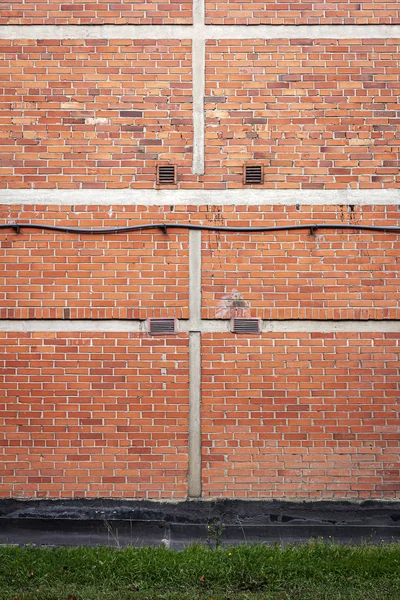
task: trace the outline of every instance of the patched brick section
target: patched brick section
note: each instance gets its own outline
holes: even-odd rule
[[[271,24],[276,25],[299,25],[304,24],[311,25],[388,24],[398,24],[400,20],[400,10],[397,2],[393,0],[386,1],[368,0],[362,0],[355,2],[348,0],[324,0],[317,3],[303,0],[295,1],[274,0],[269,2],[254,0],[247,3],[242,1],[236,2],[219,2],[215,0],[206,0],[206,24],[245,25]]]
[[[190,24],[192,20],[192,4],[183,0],[167,0],[123,1],[112,3],[105,3],[100,0],[81,0],[77,2],[66,2],[49,0],[19,1],[10,1],[4,0],[0,5],[1,11],[0,24],[21,24],[25,25],[46,24],[92,25],[111,24],[155,25],[176,24]]]
[[[22,229],[18,235],[12,230],[0,232],[0,318],[23,319],[29,318],[84,319],[145,319],[149,317],[167,317],[188,318],[188,235],[186,230],[168,231],[166,235],[157,229],[151,231],[98,235],[56,233],[49,231]],[[167,207],[163,213],[158,206],[149,207],[127,206],[120,207],[88,206],[63,207],[59,206],[23,206],[4,208],[0,213],[2,223],[17,222],[87,228],[120,227],[163,222],[179,222],[180,216]],[[187,221],[187,215],[181,215],[182,220]]]
[[[0,407],[0,454],[1,458],[0,495],[4,497],[62,498],[91,497],[173,499],[186,497],[188,409],[188,344],[185,335],[172,338],[151,338],[147,335],[114,333],[34,333],[30,334],[0,333],[1,394]]]
[[[399,188],[399,87],[399,40],[276,39],[272,40],[210,40],[207,44],[206,75],[206,180],[218,188],[241,188],[243,184],[243,162],[255,160],[264,165],[264,188],[313,189]]]
[[[321,223],[338,225],[338,229],[330,231],[322,229],[311,235],[310,230],[285,232],[248,234],[203,233],[203,318],[260,317],[264,319],[310,319],[333,320],[350,319],[361,320],[400,319],[400,295],[398,255],[400,250],[400,238],[396,233],[347,231],[340,230],[340,225],[357,225],[397,227],[399,222],[398,206],[258,206],[216,207],[207,213],[207,222],[225,226],[258,227],[290,226]]]
[[[203,335],[204,357],[202,371],[203,490],[206,497],[326,499],[341,498],[398,498],[400,477],[398,430],[399,417],[398,396],[399,333],[339,333],[333,334],[285,333],[267,333],[259,337],[245,338],[223,334]]]
[[[21,40],[3,42],[0,49],[4,74],[1,86],[1,151],[0,186],[14,188],[155,188],[157,161],[179,164],[179,175],[182,182],[191,171],[192,155],[192,136],[191,41],[186,40]]]

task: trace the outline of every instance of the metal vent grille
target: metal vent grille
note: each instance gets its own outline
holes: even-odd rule
[[[255,184],[263,184],[263,170],[262,165],[245,165],[244,170],[244,183],[248,185]]]
[[[253,334],[260,333],[260,319],[256,318],[233,318],[231,324],[231,332],[239,334]]]
[[[176,183],[176,165],[157,165],[157,185],[171,185]]]
[[[153,335],[177,334],[176,327],[176,319],[172,318],[148,318],[148,332]]]

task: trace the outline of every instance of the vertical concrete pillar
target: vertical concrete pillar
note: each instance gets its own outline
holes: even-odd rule
[[[201,497],[201,335],[200,331],[201,325],[201,231],[190,231],[189,236],[189,441],[188,494],[190,498]]]
[[[192,64],[193,90],[193,133],[194,137],[193,144],[193,163],[192,168],[193,174],[200,175],[204,174],[204,144],[205,140],[204,129],[205,125],[204,118],[205,73],[205,0],[194,0],[193,7],[193,23],[194,27],[192,45]]]

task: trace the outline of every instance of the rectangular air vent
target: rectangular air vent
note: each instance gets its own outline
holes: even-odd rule
[[[176,319],[172,318],[148,318],[148,333],[155,335],[177,334],[176,327]]]
[[[261,165],[249,164],[244,166],[244,184],[248,185],[257,184],[263,184],[263,166]]]
[[[231,332],[238,334],[255,334],[260,333],[261,329],[260,324],[260,319],[256,318],[233,318],[231,322]]]
[[[177,172],[176,165],[165,164],[163,165],[157,165],[157,185],[172,185],[176,184],[177,178]]]

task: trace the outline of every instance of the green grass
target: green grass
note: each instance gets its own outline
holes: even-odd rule
[[[296,546],[245,546],[212,550],[202,546],[192,546],[181,552],[176,552],[162,548],[128,548],[120,550],[101,547],[89,548],[85,547],[48,549],[32,547],[0,547],[0,600],[182,600],[311,600],[400,600],[400,544],[392,544],[351,546],[314,542]]]

